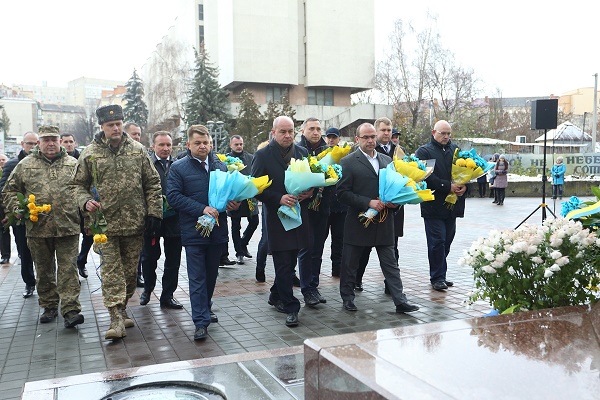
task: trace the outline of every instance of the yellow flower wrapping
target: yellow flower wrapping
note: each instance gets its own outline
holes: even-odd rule
[[[394,159],[394,166],[397,172],[403,175],[412,179],[416,182],[422,181],[427,175],[427,171],[424,171],[419,168],[399,159]]]

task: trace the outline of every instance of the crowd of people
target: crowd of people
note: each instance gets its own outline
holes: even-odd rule
[[[163,252],[165,257],[160,306],[173,309],[184,308],[175,297],[183,248],[185,252],[195,341],[207,338],[209,325],[219,320],[211,305],[220,265],[228,258],[229,231],[227,219],[231,219],[231,234],[237,265],[253,257],[247,247],[262,218],[262,235],[256,256],[256,281],[265,282],[266,257],[271,253],[275,274],[267,303],[286,315],[285,325],[298,326],[301,301],[295,297],[293,288],[298,282],[305,306],[311,308],[327,302],[318,289],[326,240],[331,232],[331,276],[340,278],[340,297],[346,311],[357,311],[354,292],[363,290],[362,279],[372,248],[377,252],[385,286],[398,314],[419,310],[405,295],[399,267],[398,238],[403,235],[404,207],[378,200],[379,172],[391,162],[400,136],[387,117],[359,125],[355,133],[356,149],[341,160],[342,176],[336,186],[311,188],[299,194],[287,194],[284,175],[291,160],[313,155],[339,143],[341,134],[336,127],[323,132],[318,118],[308,118],[302,123],[300,140],[296,143],[294,121],[285,115],[275,118],[269,139],[253,155],[245,150],[242,136],[230,136],[230,156],[239,158],[247,167],[241,172],[256,177],[267,175],[273,183],[249,201],[229,201],[224,211],[209,206],[209,188],[211,171],[227,171],[227,165],[216,156],[209,130],[203,125],[191,125],[187,131],[186,152],[174,158],[172,134],[163,130],[153,133],[150,153],[139,141],[142,129],[136,124],[124,124],[123,110],[117,105],[106,105],[96,110],[100,131],[80,154],[72,135],[61,135],[56,126],[41,126],[38,131],[24,134],[20,155],[8,161],[0,157],[3,223],[12,221],[25,289],[23,297],[31,297],[37,288],[41,323],[53,322],[60,312],[68,329],[85,322],[79,301],[79,277],[88,278],[86,264],[90,247],[101,257],[100,274],[103,302],[110,316],[110,325],[104,336],[108,341],[122,339],[135,324],[127,312],[136,287],[143,287],[139,304],[147,305],[156,286],[158,262]],[[451,140],[452,127],[445,121],[435,123],[430,142],[417,149],[417,158],[436,160],[434,171],[426,180],[428,187],[435,190],[435,200],[420,204],[426,232],[432,289],[442,291],[453,285],[447,278],[447,258],[456,230],[456,217],[463,217],[465,186],[451,182],[452,155],[456,146]],[[284,227],[277,213],[281,206],[297,207],[303,222],[292,230]],[[391,217],[365,227],[356,216],[370,208],[380,212],[387,208]],[[203,214],[217,222],[208,234],[201,234],[195,225]],[[2,262],[10,261],[10,242],[5,246],[6,231],[1,238]],[[453,192],[460,198],[452,210],[444,206],[444,197]],[[317,196],[321,202],[318,207],[308,207]],[[247,224],[242,233],[242,218]]]

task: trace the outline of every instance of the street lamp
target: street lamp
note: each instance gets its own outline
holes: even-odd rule
[[[211,121],[207,121],[207,123],[206,124],[214,141],[214,145],[213,147],[217,153],[219,150],[219,145],[221,142],[221,137],[223,129],[224,122],[222,121],[216,121],[218,122]]]

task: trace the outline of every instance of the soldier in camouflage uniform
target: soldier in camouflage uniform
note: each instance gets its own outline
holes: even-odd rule
[[[58,126],[40,126],[38,145],[30,151],[30,155],[17,164],[10,176],[3,190],[3,198],[7,213],[21,208],[17,198],[17,193],[21,193],[27,197],[33,193],[36,205],[51,204],[51,211],[39,214],[35,222],[33,210],[31,220],[25,221],[27,242],[33,258],[37,275],[37,287],[39,298],[39,305],[45,309],[40,318],[41,323],[51,322],[57,317],[59,304],[65,327],[73,327],[84,322],[79,300],[80,288],[76,264],[79,240],[79,216],[73,188],[68,185],[74,173],[77,160],[67,154],[65,148],[61,147]],[[24,214],[17,214],[17,219],[22,219]]]
[[[133,326],[133,322],[126,313],[126,306],[136,289],[137,266],[142,246],[144,230],[149,235],[155,235],[160,228],[162,215],[162,194],[159,175],[153,166],[144,146],[133,140],[123,132],[123,115],[122,108],[116,104],[97,108],[96,113],[102,130],[80,155],[72,182],[76,187],[77,203],[86,216],[86,226],[90,226],[90,221],[98,209],[102,212],[107,222],[106,234],[108,238],[106,243],[96,243],[93,249],[103,257],[103,263],[100,269],[102,284],[103,301],[110,314],[111,324],[104,338],[114,340],[127,336],[124,328]],[[93,189],[97,191],[97,197],[94,193]]]

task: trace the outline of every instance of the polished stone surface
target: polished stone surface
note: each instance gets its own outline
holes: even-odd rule
[[[346,335],[330,338],[308,339],[305,344],[305,399],[350,399],[354,398],[421,399],[483,399],[550,398],[597,399],[600,392],[600,349],[599,336],[600,304],[590,307],[581,306],[521,313],[503,316],[437,323]]]

